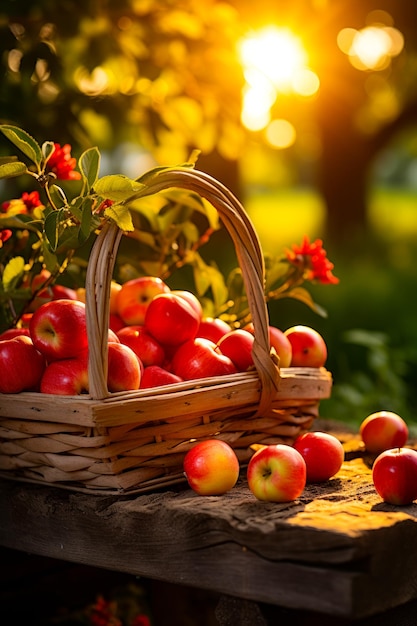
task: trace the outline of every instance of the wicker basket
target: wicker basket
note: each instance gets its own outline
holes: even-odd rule
[[[318,413],[319,401],[330,396],[332,381],[330,373],[323,368],[278,368],[276,356],[270,350],[268,334],[268,315],[264,295],[264,268],[262,250],[252,224],[240,203],[228,189],[208,175],[193,169],[163,170],[149,185],[149,194],[175,187],[189,190],[208,200],[216,209],[233,242],[242,272],[254,329],[255,338],[253,352],[255,371],[224,377],[208,378],[151,389],[110,394],[107,389],[107,344],[110,286],[116,255],[122,233],[114,222],[106,222],[96,239],[89,260],[86,282],[86,305],[89,348],[89,395],[71,396],[54,396],[38,393],[0,394],[0,471],[7,477],[50,484],[91,493],[127,493],[159,488],[183,480],[182,464],[185,453],[200,439],[218,437],[228,442],[235,450],[241,463],[247,462],[253,452],[251,445],[283,442],[291,444],[300,433],[309,429]]]

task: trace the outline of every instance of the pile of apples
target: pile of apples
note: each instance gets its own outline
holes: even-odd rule
[[[307,483],[322,483],[337,475],[344,461],[344,449],[339,439],[329,433],[313,431],[299,435],[292,446],[284,444],[259,446],[249,461],[246,477],[249,489],[258,500],[272,502],[288,502],[296,500],[303,492]],[[372,456],[372,480],[376,491],[385,503],[399,506],[408,505],[417,500],[417,450],[406,446],[409,433],[407,423],[396,413],[382,410],[368,415],[361,424],[359,432],[366,452]],[[199,495],[220,495],[235,487],[240,471],[239,462],[235,452],[229,444],[219,439],[209,439],[195,444],[185,455],[183,467],[189,486]]]
[[[238,372],[244,372],[254,368],[252,353],[254,333],[252,324],[234,330],[222,319],[204,317],[202,307],[197,297],[189,291],[172,289],[159,278],[145,275],[122,284],[111,282],[108,342],[108,388],[110,392],[135,390],[206,377],[225,376]],[[0,335],[0,362],[2,366],[0,393],[18,393],[22,391],[32,391],[60,395],[76,395],[88,392],[88,347],[84,288],[75,291],[65,287],[55,291],[53,287],[36,294],[31,313],[25,317],[25,327],[18,329],[11,329]],[[283,331],[270,325],[269,332],[271,346],[279,356],[281,367],[322,367],[327,359],[327,349],[324,340],[318,332],[306,326],[295,326]]]

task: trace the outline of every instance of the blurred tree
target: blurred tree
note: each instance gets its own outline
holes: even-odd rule
[[[312,68],[321,80],[317,96],[306,100],[283,97],[278,99],[272,112],[279,117],[288,117],[298,129],[302,140],[307,116],[318,134],[319,156],[315,182],[327,205],[327,236],[332,244],[348,244],[366,229],[369,179],[376,156],[400,130],[416,124],[417,85],[414,79],[417,56],[416,5],[408,0],[263,0],[255,4],[250,0],[85,0],[81,9],[78,1],[15,0],[3,3],[0,9],[0,121],[23,126],[39,140],[50,139],[63,143],[68,142],[81,149],[93,144],[106,151],[125,141],[139,144],[163,164],[182,163],[193,147],[203,151],[197,165],[226,183],[235,193],[242,194],[238,186],[238,159],[246,145],[247,134],[240,121],[243,73],[236,51],[236,42],[245,31],[269,23],[287,26],[302,38]],[[404,36],[405,51],[382,68],[363,70],[353,66],[337,44],[339,32],[345,28],[363,29],[372,10],[385,11]],[[299,141],[298,155],[305,149]]]
[[[235,51],[237,32],[236,12],[229,4],[208,0],[196,3],[190,0],[87,0],[81,4],[76,0],[57,2],[51,0],[15,1],[2,4],[0,11],[1,51],[0,116],[2,122],[20,125],[41,140],[50,139],[62,143],[71,142],[76,149],[98,144],[101,150],[110,149],[125,141],[136,143],[152,153],[157,161],[164,164],[176,164],[185,161],[193,147],[206,154],[216,153],[224,159],[235,161],[241,149],[244,134],[239,122],[242,75]]]

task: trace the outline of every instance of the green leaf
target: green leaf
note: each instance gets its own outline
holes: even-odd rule
[[[189,245],[193,245],[194,244],[198,241],[199,237],[199,232],[197,227],[194,223],[190,222],[185,222],[182,227],[182,231]]]
[[[0,178],[10,178],[18,176],[27,172],[27,168],[25,164],[16,160],[15,162],[11,162],[0,165]]]
[[[100,166],[100,162],[101,158],[99,150],[95,147],[94,147],[84,151],[79,160],[79,166],[83,179],[85,188],[84,191],[88,193],[92,187],[96,184],[98,177]]]
[[[5,136],[29,158],[32,162],[36,164],[38,171],[39,171],[43,158],[41,148],[34,138],[20,128],[10,125],[1,125],[0,130]]]
[[[54,205],[58,208],[63,207],[68,205],[68,201],[64,192],[62,188],[55,184],[50,186],[49,191]]]
[[[4,269],[2,281],[5,291],[9,291],[16,283],[23,274],[24,272],[25,261],[23,257],[18,256],[12,258],[9,262]]]
[[[45,265],[46,269],[53,273],[56,271],[59,266],[58,257],[54,254],[52,252],[48,246],[48,242],[44,239],[42,242],[42,248],[43,264]]]
[[[52,251],[56,251],[58,245],[60,229],[60,225],[63,221],[66,214],[66,209],[59,209],[48,214],[45,220],[44,227],[45,234],[50,246]]]
[[[94,191],[99,195],[105,198],[118,202],[124,201],[134,194],[147,188],[143,185],[122,175],[109,175],[99,179],[98,179],[94,186]]]
[[[9,229],[30,230],[28,231],[39,233],[39,222],[34,221],[32,217],[26,214],[18,214],[20,215],[0,217],[0,229],[11,228]]]
[[[92,230],[92,210],[93,200],[90,198],[86,198],[82,205],[81,217],[78,238],[79,245],[82,245],[88,238]]]
[[[45,162],[49,159],[53,152],[54,152],[55,148],[54,142],[50,141],[47,141],[42,144],[42,148],[41,148],[43,156]]]
[[[211,288],[216,309],[217,309],[228,299],[228,291],[222,274],[214,265],[207,265],[203,259],[198,253],[194,253],[193,258],[193,275],[197,294],[200,298]]]
[[[130,232],[134,231],[134,227],[131,215],[129,210],[127,206],[118,204],[120,205],[113,205],[109,207],[105,210],[105,216],[110,218],[115,221],[118,226],[122,231],[126,232]]]
[[[301,287],[297,287],[292,289],[284,294],[285,297],[290,297],[300,301],[307,305],[311,309],[318,314],[323,317],[327,317],[327,313],[326,310],[316,303],[314,301],[310,293],[305,289]]]

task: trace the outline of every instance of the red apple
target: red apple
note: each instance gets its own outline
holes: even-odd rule
[[[285,335],[291,343],[292,349],[291,367],[323,367],[327,359],[327,346],[322,336],[315,330],[309,327],[301,325],[296,325],[284,331]]]
[[[405,447],[386,450],[375,459],[372,470],[372,476],[374,485],[376,490],[380,496],[385,502],[395,505],[405,505],[410,504],[417,499],[417,451]]]
[[[175,383],[182,382],[182,379],[164,368],[157,365],[151,365],[144,368],[143,373],[141,377],[140,387],[141,389],[157,387],[161,386]]]
[[[203,338],[208,339],[216,344],[220,339],[220,338],[231,330],[230,325],[226,323],[223,319],[219,318],[207,317],[203,317],[200,322],[200,324],[197,332],[197,336]]]
[[[305,433],[296,438],[294,443],[294,447],[303,457],[306,463],[307,475],[307,482],[311,483],[315,483],[327,481],[339,471],[344,460],[344,449],[339,439],[328,433],[315,431]]]
[[[63,299],[78,300],[78,297],[76,291],[70,287],[58,284],[55,284],[51,287],[52,297],[53,300]]]
[[[64,299],[79,300],[78,295],[76,290],[66,286],[58,284],[51,284],[44,288],[42,286],[50,279],[51,274],[48,270],[42,269],[39,273],[32,278],[30,285],[33,294],[37,291],[35,299],[30,303],[30,311],[34,311],[43,304],[52,300]]]
[[[110,295],[109,308],[110,314],[114,314],[117,315],[118,309],[118,294],[123,286],[121,284],[114,280],[111,281],[110,290]]]
[[[178,346],[186,341],[195,337],[200,321],[198,316],[194,309],[184,298],[172,293],[166,293],[155,296],[149,304],[146,312],[144,324],[145,330],[157,340],[163,347],[168,346]]]
[[[360,425],[360,434],[367,451],[373,454],[378,454],[388,449],[393,448],[402,447],[406,444],[408,437],[408,428],[406,423],[398,414],[388,411],[378,411],[367,416]]]
[[[183,466],[184,472],[189,485],[197,494],[205,496],[212,496],[224,494],[235,486],[239,476],[239,462],[235,452],[228,443],[218,439],[210,439],[199,442],[188,451],[184,459]]]
[[[120,340],[117,334],[110,328],[108,330],[108,342],[115,343],[120,343]]]
[[[29,328],[25,327],[21,327],[23,328],[10,328],[4,331],[0,334],[0,341],[2,341],[8,339],[12,339],[19,336],[30,336]]]
[[[303,492],[306,482],[306,464],[301,454],[291,446],[284,444],[276,444],[263,447],[256,451],[249,461],[247,472],[248,485],[252,493],[259,500],[274,502],[288,502],[297,499]]]
[[[216,352],[216,344],[208,340],[201,338],[197,338],[184,343],[176,350],[171,363],[171,369],[173,373],[185,380],[190,380],[207,377],[218,376],[226,376],[237,372],[236,368],[230,358]]]
[[[125,325],[143,325],[145,319],[145,315],[149,304],[156,295],[170,292],[170,289],[159,277],[145,276],[129,280],[123,284],[116,294],[115,299],[115,308],[114,312],[122,319]]]
[[[198,298],[192,292],[185,290],[173,290],[170,292],[184,298],[191,306],[198,315],[200,322],[203,316],[203,311],[202,306]]]
[[[161,366],[165,360],[165,351],[161,345],[153,336],[149,334],[143,326],[135,325],[131,326],[126,326],[119,331],[118,331],[117,335],[121,343],[130,347],[140,359],[145,367],[152,365],[157,365]]]
[[[117,314],[111,313],[109,315],[109,327],[116,333],[124,327],[125,327],[125,325],[123,321]]]
[[[270,325],[268,328],[269,332],[269,340],[271,347],[273,347],[279,357],[279,363],[280,367],[285,368],[290,367],[292,358],[292,346],[289,340],[282,330]],[[244,330],[254,333],[253,323],[250,323],[244,326]]]
[[[33,315],[30,322],[30,335],[36,348],[45,355],[48,361],[70,358],[76,356],[85,350],[88,344],[86,326],[85,304],[77,300],[62,299],[51,301],[42,305]]]
[[[108,343],[108,374],[107,383],[109,392],[115,392],[132,390],[136,390],[140,387],[141,371],[141,365],[138,358],[131,348],[121,343]]]
[[[252,349],[254,341],[254,335],[247,331],[242,329],[235,329],[237,330],[232,330],[223,336],[217,343],[217,347],[221,354],[229,357],[234,364],[237,370],[243,372],[254,366],[252,354]]]
[[[45,357],[34,347],[32,340],[27,336],[21,335],[14,338],[0,341],[0,361],[1,365],[0,384],[0,393],[18,393],[23,391],[38,390],[41,379],[46,366],[46,362]]]
[[[58,395],[77,395],[89,392],[88,377],[88,351],[85,350],[76,357],[52,361],[46,368],[41,381],[40,390],[42,393]]]

